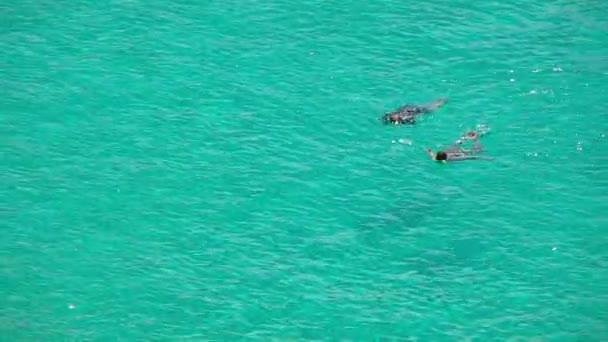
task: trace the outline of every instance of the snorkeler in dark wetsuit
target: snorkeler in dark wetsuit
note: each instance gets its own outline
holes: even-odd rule
[[[412,105],[410,104],[400,107],[395,111],[386,114],[382,117],[384,124],[393,124],[397,125],[402,124],[415,124],[415,120],[417,116],[435,111],[448,102],[447,98],[440,98],[427,105],[422,106]]]
[[[450,147],[442,151],[435,153],[430,149],[426,150],[432,160],[449,162],[452,161],[458,161],[478,159],[485,160],[491,160],[492,158],[474,155],[485,151],[478,138],[486,132],[481,133],[470,131],[462,138],[457,141]],[[470,149],[464,149],[460,146],[465,140],[474,140],[474,146]]]

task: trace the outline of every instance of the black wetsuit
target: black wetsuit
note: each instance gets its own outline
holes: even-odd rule
[[[417,116],[435,111],[448,101],[445,97],[440,99],[436,100],[429,104],[422,106],[408,104],[400,107],[396,110],[392,112],[386,114],[382,117],[385,124],[415,124],[415,120]]]
[[[414,105],[406,105],[399,108],[395,111],[384,115],[384,119],[385,123],[402,124],[407,124],[405,123],[414,124],[415,122],[415,117],[418,115],[428,112],[428,111],[425,107],[421,107]]]
[[[447,155],[447,161],[458,161],[474,159],[481,159],[490,160],[493,158],[477,156],[473,155],[484,152],[484,149],[478,139],[475,139],[475,143],[472,149],[467,150],[460,147],[462,141],[457,142],[448,148],[444,151]]]

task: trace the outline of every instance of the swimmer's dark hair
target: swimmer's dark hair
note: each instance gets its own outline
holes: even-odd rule
[[[446,160],[447,160],[447,155],[446,153],[442,151],[438,151],[436,154],[435,159],[439,161]]]

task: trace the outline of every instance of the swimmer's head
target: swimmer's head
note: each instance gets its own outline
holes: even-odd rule
[[[388,124],[392,122],[392,115],[390,114],[386,114],[382,117],[382,121],[386,124]]]
[[[447,159],[447,154],[443,151],[439,151],[436,153],[435,160],[440,161],[448,160]]]

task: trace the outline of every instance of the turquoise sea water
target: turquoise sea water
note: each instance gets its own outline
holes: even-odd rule
[[[606,341],[608,337],[608,125],[608,2],[597,0],[505,1],[440,0],[432,3],[388,0],[368,2],[220,1],[9,1],[2,4],[0,78],[2,185],[0,195],[0,341],[14,341],[212,340],[493,341]],[[431,161],[422,149],[444,147],[480,123],[493,130],[481,139],[493,161],[440,164]],[[443,95],[450,99],[446,106],[412,126],[383,126],[377,118],[405,103],[424,103]]]

